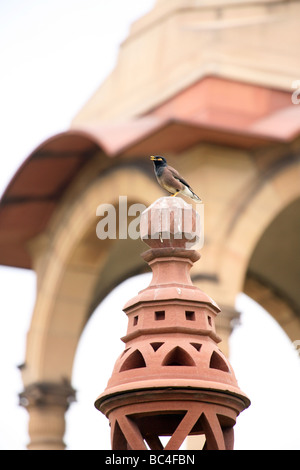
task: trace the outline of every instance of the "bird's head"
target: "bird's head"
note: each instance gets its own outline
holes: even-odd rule
[[[167,162],[165,158],[161,156],[151,156],[150,159],[154,162],[155,166],[162,166],[167,165]]]

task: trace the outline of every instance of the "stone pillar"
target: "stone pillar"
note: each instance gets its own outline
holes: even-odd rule
[[[68,382],[58,384],[42,382],[43,383],[35,383],[26,387],[24,391],[20,394],[20,404],[26,408],[29,414],[29,431],[30,441],[27,447],[30,450],[65,450],[65,444],[63,440],[65,430],[65,414],[71,402],[75,401],[75,391]]]
[[[212,299],[191,283],[190,269],[200,257],[199,253],[191,248],[202,235],[197,232],[201,226],[198,222],[199,215],[182,198],[164,197],[155,202],[142,214],[140,226],[142,240],[151,247],[142,256],[152,269],[153,275],[150,285],[125,305],[124,310],[128,317],[128,328],[126,336],[122,338],[126,348],[117,360],[106,389],[95,402],[95,406],[108,417],[111,427],[112,450],[178,450],[187,436],[202,436],[204,449],[224,450],[233,448],[233,427],[239,413],[249,406],[250,402],[246,395],[239,389],[231,365],[218,346],[220,339],[216,332],[215,321],[220,309]],[[168,436],[168,443],[163,443],[162,436]]]

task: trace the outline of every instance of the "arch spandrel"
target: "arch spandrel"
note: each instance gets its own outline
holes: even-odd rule
[[[110,257],[118,256],[118,240],[99,240],[96,235],[96,227],[99,219],[96,215],[96,210],[100,203],[108,203],[117,206],[120,195],[127,196],[128,202],[143,203],[146,207],[163,194],[155,181],[133,164],[127,167],[125,162],[124,167],[110,170],[91,183],[71,206],[66,204],[65,210],[60,209],[60,217],[56,220],[57,225],[51,227],[52,236],[44,246],[44,251],[38,250],[40,259],[37,265],[42,266],[38,292],[27,343],[26,366],[22,372],[25,386],[30,383],[41,381],[59,382],[64,378],[71,379],[73,360],[79,338],[93,308],[109,291],[123,279],[138,271],[144,264],[140,256],[139,243],[134,243],[139,247],[132,250],[132,240],[122,240],[122,270],[118,269],[120,264],[109,262]],[[102,295],[97,287],[101,286],[101,277],[105,281]],[[41,261],[44,256],[46,261]]]

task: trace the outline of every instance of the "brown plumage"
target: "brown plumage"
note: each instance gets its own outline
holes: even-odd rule
[[[160,185],[173,196],[175,196],[179,193],[189,197],[198,202],[202,202],[200,198],[195,194],[190,186],[179,173],[177,170],[167,164],[166,158],[159,156],[151,156],[150,158],[154,164],[154,169],[156,177]]]

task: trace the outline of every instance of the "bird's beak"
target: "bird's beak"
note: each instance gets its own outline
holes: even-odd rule
[[[155,161],[155,156],[151,156],[150,159],[151,161]]]

